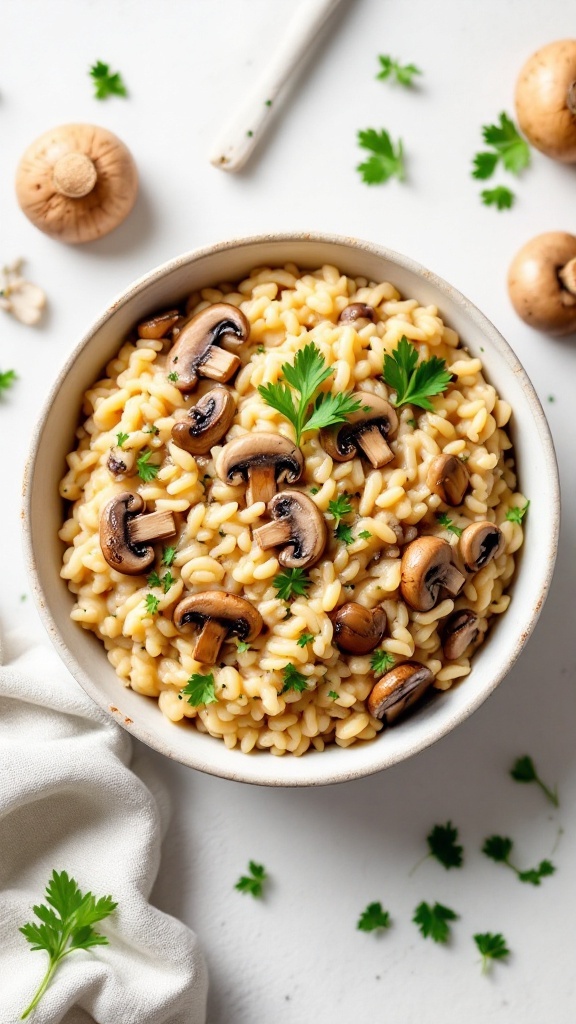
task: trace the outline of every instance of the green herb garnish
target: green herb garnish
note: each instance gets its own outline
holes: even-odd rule
[[[555,874],[555,867],[550,860],[546,859],[541,861],[537,868],[522,871],[509,860],[513,846],[513,841],[509,838],[495,835],[486,839],[482,849],[484,854],[498,863],[502,863],[513,871],[521,882],[540,886],[542,878]]]
[[[314,486],[310,487],[310,492],[312,495],[316,495],[319,491],[319,487],[317,486]]]
[[[368,932],[390,928],[391,923],[389,912],[383,909],[380,902],[374,902],[369,904],[361,914],[357,924],[357,929]]]
[[[283,686],[280,692],[284,693],[291,690],[301,693],[308,688],[308,679],[302,674],[291,664],[287,664],[283,670]]]
[[[413,77],[423,73],[416,65],[412,64],[402,65],[398,62],[394,60],[388,55],[379,55],[378,57],[381,67],[380,71],[376,76],[376,80],[389,80],[394,81],[398,84],[409,87],[413,85]]]
[[[117,443],[118,447],[122,448],[123,444],[128,440],[129,434],[121,431],[116,434]]]
[[[530,505],[530,500],[527,500],[524,506],[514,506],[508,509],[505,516],[506,520],[520,524],[521,524],[524,517]]]
[[[483,181],[490,177],[500,161],[505,169],[516,175],[530,165],[530,151],[528,143],[519,133],[514,123],[503,111],[499,117],[499,124],[483,126],[482,130],[483,140],[493,149],[475,154],[472,176]]]
[[[90,69],[89,73],[93,80],[95,92],[95,99],[102,100],[107,98],[111,95],[126,97],[128,92],[119,72],[111,73],[109,65],[98,60]]]
[[[141,453],[136,462],[138,474],[141,480],[146,483],[149,483],[157,477],[160,467],[156,465],[149,465],[149,461],[153,453],[150,449]]]
[[[248,893],[255,898],[261,898],[263,891],[263,886],[268,877],[264,866],[258,864],[251,860],[249,863],[249,875],[240,877],[234,888],[243,893]]]
[[[197,673],[193,673],[190,677],[179,695],[181,700],[183,696],[187,696],[187,702],[192,706],[196,706],[206,705],[217,702],[217,698],[215,694],[215,686],[214,677],[212,673],[204,675]]]
[[[338,526],[343,518],[347,515],[353,513],[353,507],[350,501],[350,495],[344,493],[328,503],[328,513],[334,517],[335,525]]]
[[[250,643],[242,640],[237,642],[237,649],[238,653],[244,653],[250,649]]]
[[[154,424],[149,424],[144,428],[143,432],[148,433],[152,435],[158,435],[159,433],[159,428]]]
[[[555,807],[559,807],[559,802],[557,792],[550,789],[542,780],[537,773],[533,760],[527,755],[517,759],[510,771],[511,777],[516,781],[522,783],[528,783],[535,782],[542,790],[548,799]]]
[[[482,957],[482,974],[488,973],[490,966],[490,961],[506,958],[510,955],[510,950],[506,947],[506,942],[502,934],[485,933],[481,934],[476,934],[472,937]]]
[[[5,372],[0,371],[0,395],[9,390],[18,378],[16,372],[13,370],[3,371]]]
[[[489,190],[482,190],[481,195],[483,204],[488,206],[495,205],[498,210],[509,209],[513,206],[515,199],[515,195],[508,187],[499,186]]]
[[[360,147],[372,153],[370,157],[356,168],[364,182],[370,185],[383,183],[395,176],[401,181],[405,180],[405,169],[403,155],[403,148],[401,139],[395,146],[388,132],[382,128],[378,133],[375,129],[368,129],[358,132],[357,140]]]
[[[454,911],[438,903],[432,906],[425,902],[421,902],[416,909],[412,920],[418,927],[423,937],[431,937],[435,942],[444,944],[448,942],[451,930],[448,922],[456,920],[458,916]]]
[[[463,862],[463,847],[457,843],[458,831],[449,820],[446,825],[435,825],[427,837],[429,849],[429,856],[436,858],[446,869],[461,867]]]
[[[305,648],[308,644],[313,642],[315,638],[313,634],[309,633],[304,633],[297,639],[297,645],[302,648]]]
[[[334,701],[338,699],[339,698],[339,694],[333,690],[329,691],[328,696]]]
[[[368,531],[367,530],[363,530],[358,534],[358,538],[361,539],[368,540],[372,538],[372,534]]]
[[[441,513],[437,513],[436,516],[438,523],[447,530],[459,537],[463,534],[463,529],[455,525],[446,512]]]
[[[382,675],[389,671],[389,670],[395,663],[394,657],[387,651],[381,649],[376,651],[372,654],[370,663],[372,669],[376,675]]]
[[[273,587],[276,589],[278,598],[282,600],[287,601],[297,596],[305,596],[311,582],[305,571],[299,568],[285,569],[282,573],[275,576],[272,582]]]
[[[168,567],[172,566],[176,553],[176,548],[174,547],[168,546],[164,548],[162,559],[162,564]]]
[[[341,522],[334,531],[334,537],[348,546],[354,542],[354,537],[352,531],[352,527],[349,525]]]
[[[155,615],[157,612],[161,600],[152,594],[147,594],[145,599],[146,607],[146,611],[148,614]]]
[[[434,410],[429,398],[445,391],[451,381],[451,375],[447,370],[445,360],[434,356],[418,364],[418,351],[403,334],[392,355],[386,354],[384,358],[383,376],[385,381],[396,392],[395,407],[405,404],[412,404],[429,411]]]
[[[178,381],[179,379],[179,374],[175,371],[171,371],[167,376],[168,380],[174,383]]]

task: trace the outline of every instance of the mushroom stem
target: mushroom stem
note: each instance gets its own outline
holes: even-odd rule
[[[220,382],[225,382],[234,374],[241,364],[240,360],[237,355],[232,354],[217,346],[210,346],[208,353],[208,358],[203,361],[198,367],[198,374]]]
[[[228,631],[228,626],[219,622],[211,618],[207,618],[199,634],[194,647],[193,654],[194,659],[203,664],[213,665],[217,660],[221,646],[227,635]]]
[[[128,527],[129,539],[132,544],[142,543],[154,540],[162,540],[174,535],[177,531],[173,515],[170,511],[160,511],[136,517],[130,520]]]
[[[458,594],[465,582],[465,577],[454,565],[448,565],[444,571],[442,585],[450,594],[454,595]]]
[[[246,494],[247,506],[251,506],[257,502],[262,501],[267,504],[276,492],[276,472],[274,464],[267,464],[257,465],[249,470]]]
[[[357,437],[357,443],[369,460],[375,469],[381,468],[394,458],[393,453],[384,438],[378,426],[374,425],[360,432]]]
[[[94,163],[86,154],[77,152],[69,152],[58,159],[53,168],[52,177],[54,188],[59,194],[68,198],[79,199],[89,194],[95,186],[97,178],[97,172]]]
[[[269,548],[286,544],[290,541],[292,532],[292,527],[289,520],[282,520],[280,521],[274,521],[264,525],[253,531],[253,535],[260,547],[265,550]]]
[[[558,275],[564,288],[573,295],[576,296],[576,257],[568,261],[558,272]]]

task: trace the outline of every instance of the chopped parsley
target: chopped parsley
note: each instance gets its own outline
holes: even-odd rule
[[[357,929],[367,932],[377,931],[389,928],[391,924],[390,913],[383,909],[380,902],[374,902],[369,904],[361,914],[357,923]]]
[[[255,898],[261,898],[263,893],[263,886],[268,877],[267,873],[263,865],[260,865],[251,860],[248,866],[249,874],[240,877],[234,888],[243,893],[252,895]]]
[[[176,553],[176,548],[174,547],[168,546],[164,548],[162,559],[162,564],[168,567],[172,566]]]
[[[510,955],[510,951],[507,947],[505,939],[501,933],[480,933],[473,936],[474,941],[482,958],[482,974],[488,973],[491,961],[505,958]]]
[[[98,61],[90,68],[89,73],[93,81],[95,92],[94,94],[96,99],[101,100],[105,99],[112,95],[126,97],[128,92],[119,72],[112,73],[109,66],[101,61]]]
[[[438,523],[448,531],[459,537],[463,534],[463,529],[455,525],[446,512],[438,513],[436,515]]]
[[[362,530],[358,535],[358,539],[368,540],[372,538],[372,534],[368,531],[366,530]]]
[[[160,599],[152,594],[147,594],[145,600],[146,607],[146,611],[148,614],[155,615],[159,609]]]
[[[149,461],[153,453],[151,450],[146,450],[138,457],[136,462],[138,474],[141,480],[146,483],[149,483],[157,477],[160,467],[156,465],[149,465]]]
[[[315,638],[313,634],[309,633],[304,633],[297,639],[297,645],[302,648],[306,647],[308,644],[313,642]]]
[[[488,857],[498,863],[502,863],[513,871],[521,882],[537,886],[541,885],[541,879],[555,873],[555,867],[549,859],[542,860],[536,868],[522,871],[510,861],[510,857],[514,843],[510,838],[494,835],[486,839],[481,851]]]
[[[418,927],[423,937],[430,937],[434,942],[446,944],[450,936],[451,929],[448,922],[456,920],[458,916],[454,911],[436,902],[433,906],[425,902],[421,902],[416,909],[412,920]]]
[[[305,596],[311,582],[305,571],[299,568],[285,569],[282,573],[275,576],[272,582],[273,587],[276,589],[278,598],[282,600],[287,601],[297,596]]]
[[[495,205],[498,210],[511,209],[515,201],[515,195],[511,190],[503,186],[499,186],[489,190],[484,190],[480,193],[483,204],[488,206]]]
[[[384,358],[383,376],[385,381],[396,393],[395,406],[398,407],[405,404],[412,404],[426,410],[433,411],[433,406],[429,398],[445,391],[451,381],[451,375],[447,370],[445,360],[434,356],[418,364],[418,351],[403,334],[392,355],[386,354]]]
[[[405,171],[402,140],[394,144],[388,132],[383,128],[379,132],[371,128],[358,132],[357,139],[359,146],[372,154],[362,163],[355,168],[360,174],[362,181],[369,185],[381,184],[386,182],[392,177],[397,177],[399,181],[404,181],[406,176]]]
[[[128,440],[129,434],[121,431],[116,434],[117,443],[118,447],[122,448],[123,444]]]
[[[449,820],[444,826],[440,825],[434,826],[427,837],[429,852],[428,856],[435,857],[446,869],[462,867],[463,862],[463,847],[457,843],[458,831]]]
[[[341,541],[347,545],[353,544],[354,540],[351,526],[344,523],[339,523],[339,524],[334,531],[334,535],[337,540]]]
[[[338,699],[339,698],[339,694],[332,690],[328,692],[328,697],[329,697],[334,701]]]
[[[506,520],[520,524],[521,524],[524,517],[530,505],[530,500],[527,500],[524,506],[514,506],[508,509],[505,516]]]
[[[176,582],[176,578],[172,576],[171,572],[167,571],[161,578],[155,570],[148,577],[147,582],[150,587],[161,587],[164,593],[166,594],[172,585]]]
[[[353,512],[353,507],[350,501],[350,494],[344,493],[328,503],[328,511],[334,518],[336,527],[345,516]]]
[[[371,667],[376,675],[384,675],[395,663],[394,657],[387,651],[381,649],[374,651],[371,657]]]
[[[250,649],[250,643],[242,640],[237,642],[237,649],[238,653],[244,653]]]
[[[175,371],[171,371],[167,376],[168,380],[174,383],[178,381],[179,379],[179,374]]]
[[[291,690],[301,693],[308,688],[308,682],[306,677],[302,674],[291,664],[287,664],[283,670],[283,686],[280,692],[284,693]]]
[[[409,64],[403,65],[393,59],[388,55],[379,55],[380,70],[376,77],[377,80],[389,80],[403,86],[410,87],[414,84],[413,81],[414,76],[422,74],[422,71],[414,64]]]
[[[155,425],[157,424],[149,424],[144,428],[144,432],[153,435],[158,435],[159,433],[159,428]]]
[[[17,373],[13,370],[8,370],[4,372],[0,371],[0,395],[9,390],[17,379]]]
[[[217,702],[217,698],[215,694],[215,686],[214,677],[212,673],[204,675],[197,673],[193,673],[190,677],[179,695],[179,698],[187,697],[187,702],[192,706],[196,706],[206,705]]]
[[[319,487],[317,486],[314,486],[310,487],[310,492],[312,495],[316,495],[319,491]]]

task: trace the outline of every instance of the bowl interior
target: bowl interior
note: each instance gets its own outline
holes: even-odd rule
[[[277,236],[228,243],[183,256],[143,277],[114,301],[81,342],[60,374],[39,421],[26,473],[24,521],[27,552],[36,596],[46,628],[66,665],[92,698],[145,743],[184,764],[227,778],[269,785],[314,785],[346,780],[379,771],[421,750],[452,729],[482,703],[507,672],[532,631],[550,583],[556,549],[558,518],[558,484],[554,451],[544,414],[530,383],[516,356],[483,314],[451,286],[407,258],[382,248],[353,240],[303,236]],[[333,745],[320,754],[311,751],[301,758],[271,756],[266,753],[247,756],[187,726],[170,723],[158,709],[157,702],[122,687],[99,641],[68,618],[74,600],[59,575],[62,547],[56,536],[64,514],[57,486],[65,467],[65,456],[72,447],[84,390],[96,380],[132,325],[147,314],[178,303],[193,290],[225,280],[234,282],[258,265],[282,265],[288,261],[312,270],[328,262],[349,275],[391,281],[403,295],[437,306],[444,321],[457,331],[469,352],[482,358],[487,376],[513,408],[512,431],[522,492],[531,497],[530,513],[525,522],[526,537],[513,586],[513,600],[505,615],[493,626],[487,643],[476,653],[471,674],[460,685],[443,694],[373,742],[343,749]]]

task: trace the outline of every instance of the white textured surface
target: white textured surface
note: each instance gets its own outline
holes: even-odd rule
[[[449,0],[359,0],[344,6],[250,167],[236,178],[211,168],[206,156],[230,105],[250,84],[293,7],[283,0],[173,0],[169,2],[102,0],[8,0],[4,7],[0,107],[0,260],[27,256],[29,276],[47,289],[52,306],[44,328],[34,331],[1,317],[0,368],[15,367],[22,378],[0,409],[4,465],[2,620],[36,622],[32,606],[18,600],[27,587],[19,547],[19,480],[32,422],[50,381],[86,326],[127,282],[178,252],[235,235],[276,230],[326,230],[373,239],[416,258],[450,280],[481,307],[515,347],[545,404],[558,447],[565,499],[564,534],[553,591],[529,647],[499,691],[459,730],[419,757],[372,779],[326,790],[266,791],[204,777],[149,755],[174,794],[176,812],[167,839],[157,903],[190,923],[200,934],[211,970],[210,1024],[317,1023],[381,1020],[515,1024],[574,1024],[573,938],[576,776],[573,614],[574,530],[573,408],[576,354],[574,342],[544,339],[518,323],[506,299],[505,274],[510,258],[523,241],[542,230],[575,230],[573,168],[557,166],[538,154],[519,185],[517,209],[501,213],[481,207],[468,167],[480,141],[480,126],[512,107],[513,83],[523,60],[542,43],[575,34],[571,0],[551,0],[540,10],[519,0],[486,0],[476,5]],[[94,121],[114,130],[131,146],[142,175],[142,196],[135,213],[117,233],[81,249],[61,246],[38,233],[19,213],[11,190],[15,165],[26,144],[51,125],[73,120]],[[369,189],[356,176],[355,131],[382,125],[405,140],[410,181]],[[515,838],[522,867],[550,854],[560,821],[565,829],[554,857],[559,872],[537,889],[522,884],[478,853],[484,836],[497,831]],[[430,860],[409,878],[430,826],[449,817],[460,827],[467,854],[466,869],[448,873]],[[409,919],[420,899],[443,901],[460,913],[451,950],[423,941]],[[561,812],[552,816],[538,790],[515,785],[505,774],[512,758],[525,751],[532,753],[545,777],[560,784]],[[416,93],[407,93],[374,81],[378,51],[415,62],[427,72]],[[131,100],[92,101],[86,67],[98,58],[123,71]],[[482,978],[470,936],[477,930],[503,931],[515,956]],[[231,890],[249,856],[264,862],[275,879],[266,904],[255,903]],[[367,902],[380,899],[391,911],[395,926],[381,939],[354,931],[357,915]]]

